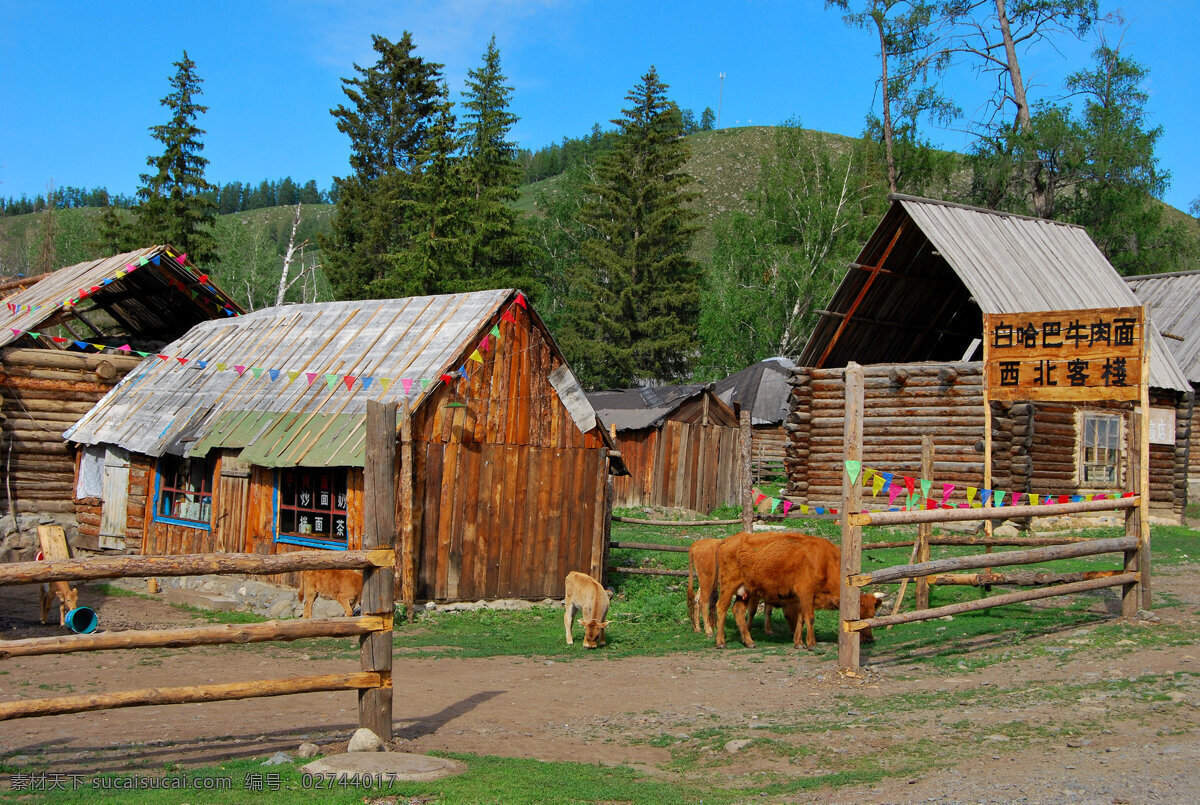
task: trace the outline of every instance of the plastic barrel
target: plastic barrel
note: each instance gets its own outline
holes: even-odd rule
[[[81,606],[73,609],[68,612],[65,617],[65,625],[73,632],[80,634],[87,634],[93,632],[96,628],[98,624],[98,617],[94,610],[85,606]]]

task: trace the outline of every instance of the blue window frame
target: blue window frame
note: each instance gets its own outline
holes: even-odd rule
[[[339,550],[345,550],[347,546],[348,525],[347,520],[347,484],[348,472],[346,468],[317,469],[313,468],[287,468],[278,470],[275,490],[276,542]]]
[[[165,455],[159,458],[157,466],[154,514],[155,521],[187,526],[207,530],[211,530],[212,508],[212,487],[215,470],[215,458],[183,458],[172,455]]]

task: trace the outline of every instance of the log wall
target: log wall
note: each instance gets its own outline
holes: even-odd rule
[[[784,460],[786,456],[787,439],[783,426],[755,426],[752,430],[752,449],[751,458],[753,478],[756,482],[785,476]]]
[[[144,550],[146,530],[146,516],[149,509],[149,501],[153,493],[154,473],[154,461],[148,457],[132,454],[130,458],[125,543],[127,550]],[[80,544],[91,549],[98,549],[103,500],[98,497],[74,499],[75,516],[78,524],[78,539]]]
[[[3,452],[0,463],[6,470],[6,483],[0,486],[4,513],[9,512],[9,493],[17,512],[52,512],[70,515],[76,511],[73,502],[75,451],[63,441],[62,433],[79,419],[141,360],[118,356],[96,355],[50,349],[9,348],[0,353],[0,412],[3,416]]]
[[[879,365],[865,367],[864,466],[920,478],[920,436],[929,432],[935,439],[934,490],[939,493],[941,482],[953,483],[960,503],[965,486],[983,486],[983,429],[981,364],[941,364]],[[1122,486],[1087,488],[1079,486],[1079,417],[1081,409],[1123,413],[1127,423],[1129,406],[1116,403],[1075,404],[1070,403],[992,403],[993,445],[992,487],[1001,491],[1058,495],[1119,491]],[[788,475],[787,496],[796,502],[835,507],[841,495],[843,378],[844,370],[797,368],[792,374],[792,410],[784,426],[789,439],[785,464]],[[1178,519],[1186,486],[1187,437],[1190,433],[1188,400],[1179,395],[1155,392],[1151,404],[1177,406],[1177,445],[1152,445],[1150,465],[1152,514],[1159,517]]]

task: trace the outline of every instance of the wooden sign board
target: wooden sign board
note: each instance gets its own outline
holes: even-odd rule
[[[985,386],[992,400],[1041,400],[1074,401],[1095,400],[1138,401],[1144,377],[1144,307],[1132,307],[1008,314],[984,314]]]
[[[1150,444],[1171,445],[1176,445],[1176,411],[1172,408],[1156,408],[1150,408],[1149,425],[1149,440]]]

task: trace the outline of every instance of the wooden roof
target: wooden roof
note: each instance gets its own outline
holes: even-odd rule
[[[751,425],[780,425],[790,411],[790,386],[788,382],[795,364],[787,357],[772,357],[759,362],[715,383],[715,394],[725,402],[731,405],[737,404],[744,410],[751,411]]]
[[[799,365],[819,367],[841,366],[852,360],[865,364],[964,360],[971,340],[982,337],[982,313],[1011,313],[1133,306],[1141,304],[1081,227],[928,199],[893,194],[892,205],[839,286],[798,361]],[[1188,383],[1155,328],[1151,327],[1150,385],[1159,388],[1188,392]]]
[[[1156,327],[1164,337],[1165,343],[1189,381],[1200,385],[1200,270],[1152,275],[1142,275],[1125,278],[1127,285],[1147,307]]]
[[[158,245],[77,264],[37,277],[5,284],[15,290],[4,297],[6,322],[0,333],[0,346],[17,343],[22,346],[53,347],[54,342],[28,334],[62,326],[73,335],[61,348],[74,348],[73,341],[119,346],[128,343],[133,350],[154,350],[175,339],[200,322],[241,314],[242,308],[170,245]]]
[[[162,351],[166,359],[150,357],[64,435],[69,440],[86,444],[112,444],[145,455],[179,454],[202,455],[214,448],[241,448],[243,459],[262,466],[363,466],[366,400],[398,401],[407,396],[414,411],[443,383],[439,376],[460,370],[507,306],[526,301],[516,290],[489,291],[388,300],[319,303],[266,308],[234,319],[202,323]],[[557,391],[585,432],[595,426],[594,415],[569,370],[557,379]]]

